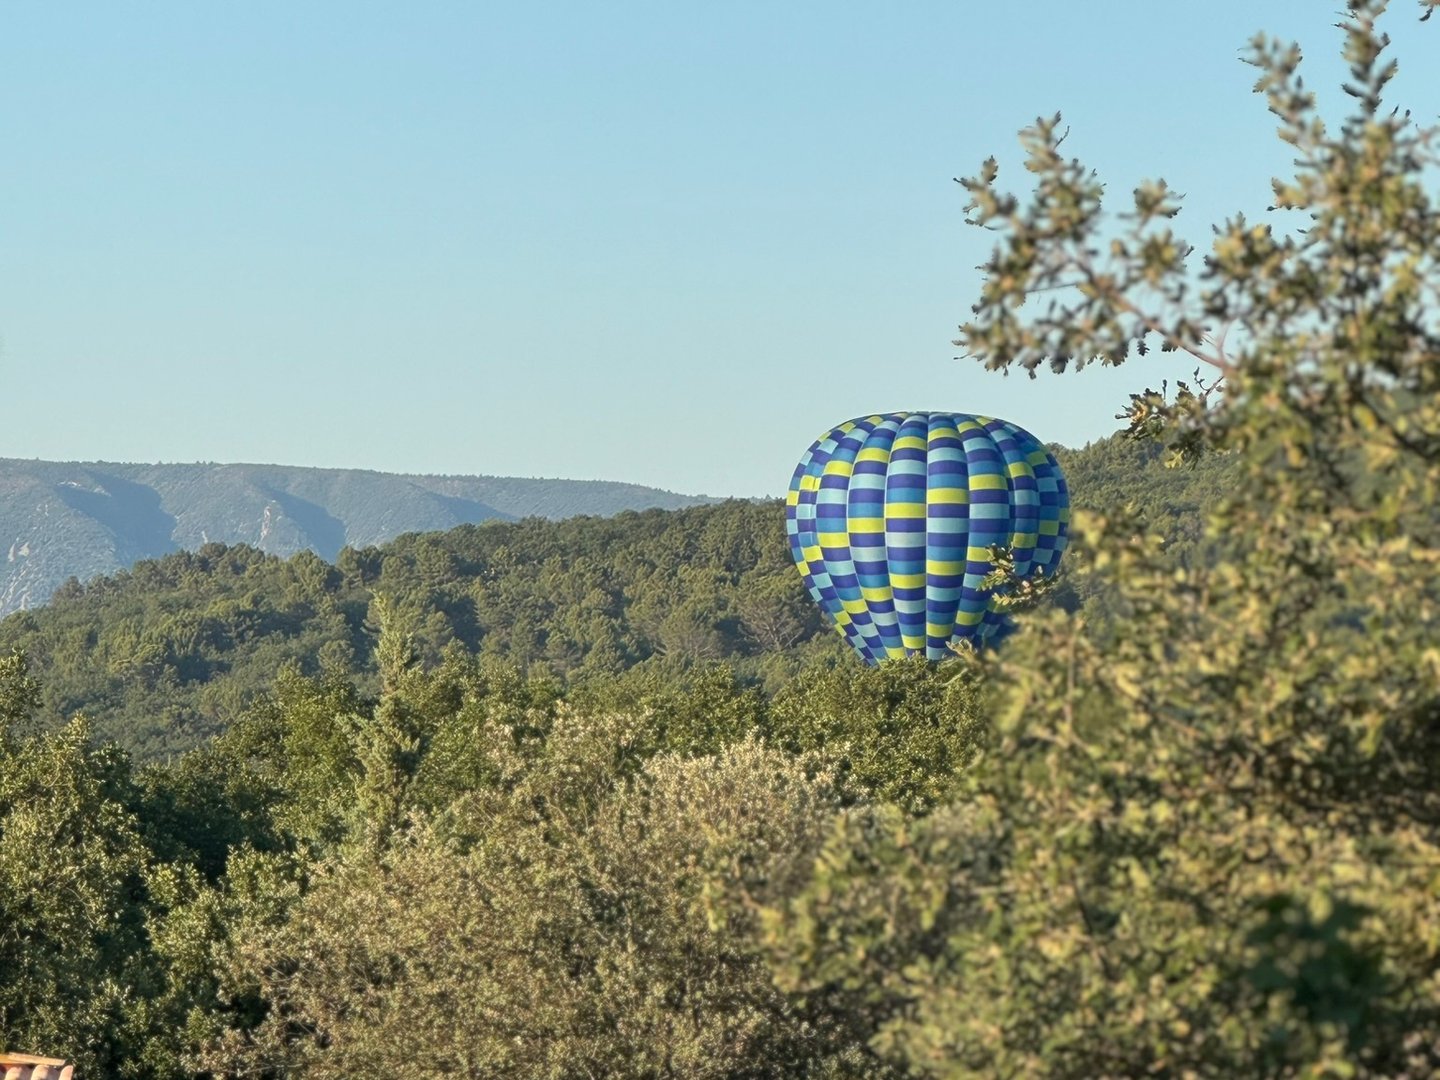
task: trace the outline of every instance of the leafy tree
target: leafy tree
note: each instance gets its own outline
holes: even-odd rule
[[[767,731],[777,744],[797,754],[818,754],[867,797],[894,803],[913,813],[924,812],[953,792],[963,771],[980,747],[984,724],[975,683],[968,672],[953,665],[938,667],[919,658],[870,668],[849,662],[834,668],[805,671],[778,691],[769,710]]]
[[[612,755],[632,723],[622,717],[575,717],[561,713],[546,758],[537,760],[510,790],[480,791],[372,857],[354,853],[318,867],[310,889],[289,918],[250,936],[238,950],[239,971],[270,1003],[266,1020],[251,1030],[235,1029],[210,1043],[203,1062],[220,1076],[299,1070],[318,1077],[347,1077],[374,1070],[481,1077],[599,1075],[671,1077],[872,1076],[878,1067],[845,1027],[797,1006],[776,989],[753,941],[753,908],[795,878],[836,804],[825,783],[791,759],[746,742],[710,759],[655,758],[631,786],[615,775]]]
[[[134,816],[129,810],[129,779],[122,754],[91,747],[89,726],[80,719],[58,732],[26,735],[23,730],[39,695],[21,656],[0,659],[0,814],[0,1042],[18,1049],[41,1047],[66,1056],[88,1071],[118,1070],[128,1048],[140,1040],[131,1011],[132,997],[146,988],[153,976],[144,945],[141,908],[135,901],[147,859]]]
[[[11,748],[24,727],[31,722],[41,703],[40,685],[30,674],[28,661],[24,654],[13,653],[0,658],[0,740],[7,749]]]
[[[860,997],[877,1051],[920,1076],[1419,1076],[1440,1070],[1440,674],[1439,635],[1440,338],[1434,313],[1440,294],[1440,213],[1433,187],[1437,133],[1382,100],[1393,73],[1377,0],[1355,0],[1341,25],[1353,113],[1327,127],[1298,75],[1299,49],[1260,35],[1250,50],[1262,92],[1296,155],[1296,176],[1274,182],[1275,209],[1300,216],[1293,232],[1236,218],[1222,225],[1197,276],[1169,223],[1180,203],[1161,181],[1141,183],[1116,234],[1102,216],[1106,190],[1085,166],[1062,156],[1060,119],[1042,120],[1022,136],[1036,189],[1023,199],[1000,191],[994,161],[966,182],[973,220],[1000,235],[964,346],[991,368],[1122,363],[1151,345],[1190,352],[1223,375],[1223,393],[1141,394],[1132,401],[1132,433],[1164,440],[1176,462],[1214,453],[1234,460],[1231,488],[1207,514],[1207,537],[1224,544],[1225,559],[1174,564],[1141,516],[1078,516],[1076,557],[1109,591],[1119,617],[1102,633],[1080,611],[1042,610],[984,667],[994,735],[956,804],[917,823],[877,814],[840,820],[805,891],[771,910],[770,938],[784,983],[803,993],[840,987]]]
[[[756,570],[742,578],[738,587],[735,609],[745,633],[763,650],[777,652],[787,649],[814,633],[817,610],[802,593],[794,589],[790,579],[794,572],[793,567],[785,566],[777,569]]]

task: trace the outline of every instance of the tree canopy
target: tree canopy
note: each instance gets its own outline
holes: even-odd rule
[[[997,245],[963,347],[992,368],[1134,363],[1150,347],[1189,351],[1218,378],[1132,397],[1127,436],[1071,458],[1072,484],[1105,491],[1076,515],[1068,577],[1028,604],[1004,649],[861,669],[791,603],[777,507],[737,505],[597,523],[492,525],[341,556],[338,567],[215,548],[88,587],[6,629],[41,659],[0,659],[0,1040],[67,1056],[92,1076],[349,1077],[367,1070],[520,1078],[1417,1077],[1440,1073],[1440,334],[1435,142],[1440,135],[1385,100],[1393,72],[1377,0],[1356,0],[1341,23],[1352,113],[1327,126],[1299,77],[1299,50],[1262,36],[1251,44],[1258,85],[1296,154],[1296,175],[1274,183],[1275,226],[1229,220],[1199,259],[1171,230],[1180,204],[1159,181],[1140,184],[1115,227],[1099,180],[1062,152],[1058,117],[1024,133],[1033,191],[1004,193],[993,161],[966,182],[972,220],[996,231]],[[125,653],[68,636],[115,595],[136,605],[128,639],[164,686],[183,686],[182,626],[206,642],[222,623],[241,641],[249,588],[262,625],[274,595],[293,597],[296,625],[332,624],[190,753],[140,767],[78,720],[57,727],[48,683],[85,684],[59,658]],[[186,623],[214,580],[228,581],[224,619]],[[146,579],[176,620],[162,641],[147,636]]]
[[[495,522],[438,533],[407,535],[381,547],[342,550],[333,566],[306,551],[284,560],[244,546],[211,545],[136,564],[129,572],[63,588],[49,606],[0,619],[0,652],[23,650],[43,688],[39,719],[57,728],[78,712],[89,716],[95,731],[145,762],[196,748],[223,731],[272,688],[281,669],[348,674],[369,692],[377,687],[378,597],[405,621],[420,657],[437,664],[447,647],[462,648],[568,684],[604,679],[635,669],[675,670],[720,661],[748,681],[776,691],[800,666],[840,662],[844,653],[809,599],[787,551],[779,503],[733,501],[713,506],[555,521]],[[1200,510],[1219,497],[1230,465],[1218,457],[1193,470],[1165,470],[1155,447],[1115,438],[1059,455],[1080,489],[1079,505],[1098,510],[1133,504],[1167,535],[1169,558],[1216,557],[1199,532]],[[1106,603],[1094,581],[1080,572],[1070,576],[1060,602],[1104,612]]]

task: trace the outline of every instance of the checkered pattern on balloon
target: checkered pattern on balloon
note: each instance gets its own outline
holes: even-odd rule
[[[1069,512],[1068,488],[1054,458],[1032,434],[1006,420],[948,412],[897,412],[852,419],[815,440],[796,467],[787,496],[786,520],[791,551],[813,598],[857,654],[867,663],[919,654],[935,660],[948,655],[950,642],[967,640],[979,647],[997,640],[1006,624],[981,582],[992,573],[991,546],[1011,550],[1015,578],[1054,573],[1065,547]]]

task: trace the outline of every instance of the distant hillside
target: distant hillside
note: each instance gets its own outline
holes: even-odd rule
[[[492,521],[343,549],[332,565],[307,552],[285,557],[218,542],[140,562],[130,569],[61,589],[53,604],[0,619],[0,657],[19,647],[28,654],[45,690],[44,720],[51,723],[84,711],[101,737],[115,739],[142,759],[156,759],[202,744],[245,712],[287,664],[309,673],[334,670],[373,684],[377,596],[386,596],[411,633],[418,655],[430,664],[455,647],[564,681],[721,660],[745,679],[768,684],[808,662],[852,662],[807,596],[785,543],[783,503],[771,500],[566,520]],[[1225,491],[1232,466],[1214,457],[1191,469],[1164,469],[1157,448],[1114,438],[1060,454],[1076,507],[1105,513],[1136,505],[1178,561],[1218,557],[1201,527],[1204,509]],[[1074,566],[1057,601],[1106,615],[1106,597]],[[376,474],[254,469],[251,478],[277,473],[309,474],[317,491],[320,477],[374,479],[422,503],[428,488]],[[266,543],[274,541],[277,520],[295,521],[275,496]],[[543,481],[429,481],[523,487]],[[495,495],[484,506],[536,511]],[[80,519],[100,533],[98,514]]]
[[[44,604],[71,576],[84,581],[180,550],[195,550],[207,543],[244,544],[283,558],[307,549],[332,562],[342,548],[378,545],[405,533],[443,530],[493,519],[564,518],[579,515],[610,516],[625,510],[676,509],[711,501],[624,483],[474,476],[414,476],[354,470],[238,464],[149,465],[94,462],[70,463],[0,459],[0,615]]]
[[[131,569],[60,589],[51,604],[0,619],[0,657],[17,648],[27,653],[45,689],[45,719],[51,723],[84,711],[99,734],[149,760],[194,747],[233,722],[288,664],[310,673],[329,670],[355,676],[367,687],[375,670],[376,596],[386,596],[424,662],[436,663],[447,648],[456,647],[557,677],[617,674],[653,659],[681,665],[718,659],[749,663],[757,675],[767,660],[787,665],[810,651],[840,655],[840,640],[824,628],[789,557],[780,502],[733,501],[672,512],[658,510],[562,520],[493,521],[425,534],[408,534],[380,547],[345,548],[333,566],[307,551],[283,558],[240,545],[211,544],[136,563]]]

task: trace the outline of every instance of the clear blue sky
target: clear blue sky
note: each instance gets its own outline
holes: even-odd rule
[[[1261,27],[1305,43],[1312,78],[1328,91],[1338,82],[1336,0],[1265,0],[978,3],[608,4],[366,3],[3,3],[0,19],[0,456],[71,459],[255,461],[407,471],[610,478],[711,494],[778,494],[809,440],[838,420],[883,409],[941,408],[998,414],[1071,446],[1108,433],[1127,392],[1167,375],[1160,363],[1032,381],[957,362],[951,341],[973,298],[989,238],[962,224],[963,192],[950,180],[997,152],[1004,177],[1018,175],[1015,131],[1041,112],[1065,111],[1073,146],[1120,192],[1156,174],[1190,196],[1180,225],[1197,242],[1229,211],[1260,211],[1286,157],[1238,50]],[[1439,25],[1417,26],[1415,5],[1397,0],[1389,23],[1404,70],[1399,94],[1423,116],[1440,112]]]

